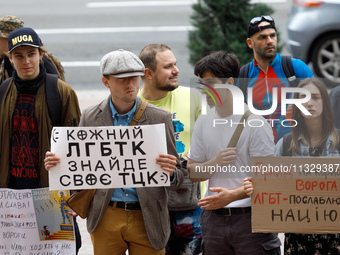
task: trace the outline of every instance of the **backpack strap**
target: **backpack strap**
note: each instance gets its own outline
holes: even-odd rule
[[[134,116],[132,121],[131,122],[129,126],[133,126],[136,125],[140,118],[144,112],[148,103],[146,101],[142,100],[141,104],[138,109]]]
[[[292,156],[292,151],[289,149],[291,144],[292,138],[292,133],[290,133],[286,134],[283,138],[283,149],[282,156]]]
[[[239,87],[242,91],[244,96],[244,102],[247,103],[246,101],[247,96],[248,80],[248,76],[250,63],[247,64],[243,66],[242,67],[239,74]]]
[[[7,90],[12,79],[13,78],[9,78],[5,80],[0,86],[0,114],[1,112],[1,108],[2,102]]]
[[[297,87],[299,83],[299,80],[295,75],[294,69],[292,65],[291,58],[290,56],[282,56],[282,65],[284,73],[292,87]]]
[[[245,126],[241,123],[244,121],[247,121],[248,117],[252,114],[250,110],[246,111],[248,112],[245,112],[240,121],[229,142],[228,147],[236,147],[237,144],[244,127]]]
[[[48,108],[53,125],[54,126],[59,126],[62,124],[61,121],[61,102],[58,89],[58,76],[54,74],[52,74],[46,73],[46,84],[45,88],[46,92],[46,100]]]

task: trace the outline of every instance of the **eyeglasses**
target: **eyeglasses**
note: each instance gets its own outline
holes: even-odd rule
[[[272,23],[270,22],[274,22],[273,18],[271,16],[267,15],[262,15],[259,17],[254,17],[250,22],[251,25],[254,25],[261,22],[262,21],[266,21]]]

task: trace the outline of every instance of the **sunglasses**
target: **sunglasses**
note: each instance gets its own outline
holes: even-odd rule
[[[266,21],[272,23],[270,22],[274,22],[273,18],[271,16],[267,15],[261,15],[263,16],[255,17],[250,21],[251,26],[252,25],[254,25],[263,21]]]

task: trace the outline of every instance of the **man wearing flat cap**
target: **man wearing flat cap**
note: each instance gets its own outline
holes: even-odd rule
[[[167,203],[166,187],[144,187],[142,188],[106,189],[96,190],[87,218],[87,228],[91,236],[95,255],[123,255],[127,249],[130,255],[153,254],[165,255],[165,246],[170,234],[170,224]],[[144,75],[144,66],[140,59],[131,52],[120,49],[109,53],[104,56],[100,63],[103,84],[110,89],[111,95],[100,103],[83,111],[79,126],[128,126],[138,113],[141,106],[146,108],[136,124],[137,125],[147,125],[164,123],[166,131],[167,154],[161,154],[155,159],[162,169],[169,172],[171,184],[170,189],[176,189],[182,182],[183,178],[173,132],[171,113],[150,104],[143,106],[142,101],[137,95],[139,88],[139,77]],[[46,155],[45,164],[47,170],[59,163],[59,158],[50,151]]]
[[[268,15],[263,15],[258,17],[254,17],[250,22],[248,26],[248,37],[246,41],[249,48],[253,50],[254,58],[251,63],[242,67],[240,73],[238,85],[244,93],[245,98],[248,98],[247,92],[247,88],[252,88],[253,92],[252,103],[257,110],[267,110],[271,108],[275,94],[273,94],[273,89],[276,88],[278,96],[277,101],[277,106],[273,114],[264,117],[271,120],[275,143],[286,134],[290,132],[289,124],[287,120],[291,119],[291,108],[287,109],[287,116],[281,115],[281,88],[286,87],[293,87],[292,81],[297,80],[301,80],[309,77],[313,77],[313,73],[305,63],[298,59],[287,59],[288,64],[285,62],[286,58],[277,53],[277,33],[274,19]],[[288,66],[290,61],[295,74],[292,76],[287,76],[283,66]]]
[[[0,18],[0,86],[3,81],[12,76],[13,68],[8,58],[8,38],[10,33],[15,30],[24,27],[24,22],[19,17],[15,16],[8,15]],[[56,74],[65,82],[64,70],[59,60],[54,56],[50,53],[48,53],[44,47],[40,47],[43,53],[42,61],[47,73]]]

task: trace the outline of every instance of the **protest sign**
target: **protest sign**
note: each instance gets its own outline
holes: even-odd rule
[[[63,255],[75,254],[75,242],[74,229],[72,217],[67,214],[68,208],[66,204],[66,200],[69,196],[68,191],[55,191],[51,192],[47,189],[22,190],[0,189],[0,254],[9,255],[40,255],[44,254]]]
[[[52,131],[51,142],[51,151],[55,153],[61,160],[60,164],[50,170],[49,175],[50,190],[65,189],[87,189],[140,187],[169,186],[170,184],[169,174],[161,169],[156,163],[156,159],[160,153],[167,153],[165,130],[164,124],[156,124],[158,125],[135,126],[83,127],[54,127]]]
[[[252,232],[301,233],[311,234],[334,233],[340,233],[340,197],[339,193],[340,183],[340,166],[339,158],[323,157],[252,157],[252,179],[254,186],[254,192],[252,195]]]

